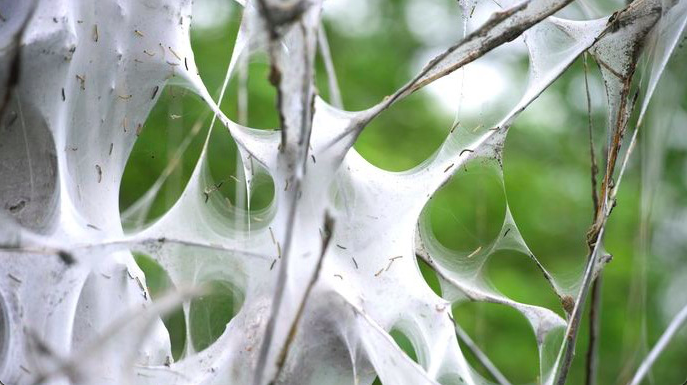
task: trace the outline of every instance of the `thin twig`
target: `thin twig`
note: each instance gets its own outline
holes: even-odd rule
[[[589,320],[589,340],[586,358],[586,382],[585,380],[586,385],[592,385],[596,384],[597,377],[598,353],[600,327],[601,298],[602,278],[601,272],[594,281],[592,286],[591,302]]]
[[[480,363],[494,379],[498,383],[502,385],[510,385],[510,383],[486,355],[477,345],[458,323],[454,322],[455,330],[459,340],[469,349]]]
[[[589,143],[590,148],[591,172],[591,185],[594,215],[598,214],[599,206],[599,198],[597,188],[597,182],[598,168],[595,154],[593,138],[593,128],[592,113],[591,100],[588,81],[588,76],[587,53],[585,52],[583,56],[585,86],[587,106]]]
[[[322,240],[322,249],[318,259],[315,271],[311,277],[302,300],[299,305],[296,316],[290,327],[287,339],[278,357],[277,364],[277,371],[270,383],[273,383],[280,375],[287,358],[291,345],[295,338],[298,326],[302,317],[305,306],[310,296],[312,290],[319,277],[323,260],[331,240],[332,231],[328,231],[326,238]],[[326,213],[325,222],[325,227],[333,229],[333,219]]]
[[[218,251],[227,252],[244,256],[265,259],[272,258],[266,255],[235,249],[212,243],[206,243],[177,238],[161,237],[159,238],[127,238],[101,242],[97,243],[84,243],[74,245],[68,248],[68,251],[88,251],[93,249],[113,247],[125,247],[142,246],[160,244],[175,244],[183,246],[203,248]],[[59,255],[67,249],[54,246],[20,246],[8,244],[0,244],[0,251],[30,254]]]
[[[587,296],[597,271],[598,256],[606,225],[615,202],[615,196],[618,190],[619,183],[634,145],[632,144],[628,149],[621,167],[621,171],[618,183],[614,183],[613,178],[620,150],[622,146],[622,139],[627,128],[629,116],[635,105],[635,99],[630,98],[630,92],[634,70],[637,64],[637,60],[633,60],[625,71],[628,77],[621,79],[623,87],[620,93],[620,104],[615,117],[614,126],[610,128],[612,133],[606,156],[607,160],[605,172],[601,185],[599,195],[602,200],[596,213],[594,221],[587,234],[587,244],[591,251],[587,263],[574,308],[569,320],[564,339],[557,361],[557,365],[554,383],[561,385],[565,384],[574,356],[576,339]],[[616,21],[608,26],[618,25],[633,19],[639,8],[648,2],[636,1],[617,13]],[[637,131],[636,129],[632,143],[634,143]]]
[[[530,19],[525,18],[507,27],[500,33],[493,37],[487,37],[495,30],[502,26],[508,20],[517,19],[527,8],[528,2],[523,2],[503,11],[495,13],[480,27],[430,61],[418,74],[391,95],[385,98],[379,103],[366,111],[362,118],[349,128],[331,140],[327,147],[331,146],[352,133],[359,134],[370,121],[397,102],[430,83],[453,72],[485,55],[492,50],[512,40],[542,20],[569,4],[573,0],[565,0]],[[464,46],[478,41],[482,43],[470,51],[465,53],[460,59],[431,75],[432,70],[438,67],[452,54]]]
[[[591,309],[589,317],[589,340],[586,357],[586,365],[585,369],[587,385],[592,385],[596,384],[598,355],[598,342],[600,311],[601,285],[602,286],[601,276],[598,276],[592,283]],[[595,155],[593,135],[593,126],[591,100],[589,88],[588,75],[587,53],[585,52],[583,57],[585,88],[587,107],[590,160],[590,169],[591,191],[593,206],[594,220],[599,213],[599,199],[597,183],[598,168]]]
[[[671,341],[676,332],[687,322],[687,303],[673,319],[663,334],[644,360],[629,385],[635,385],[639,384],[659,356]]]
[[[328,82],[328,91],[331,104],[339,109],[343,109],[343,103],[333,62],[330,50],[326,33],[324,29],[324,23],[321,23],[318,32],[318,41],[319,51],[324,63]]]
[[[280,311],[284,295],[283,289],[286,284],[288,272],[288,266],[290,257],[291,245],[293,238],[293,233],[295,226],[296,211],[298,204],[298,194],[294,192],[292,194],[286,227],[285,242],[283,261],[280,267],[277,279],[274,300],[272,304],[270,317],[267,323],[256,366],[253,384],[257,385],[261,385],[267,359],[273,337],[278,315]],[[294,191],[300,191],[300,180],[297,180]]]

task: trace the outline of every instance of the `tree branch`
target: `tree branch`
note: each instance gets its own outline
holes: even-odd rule
[[[585,385],[595,385],[597,377],[598,351],[600,328],[601,295],[602,281],[602,275],[600,274],[592,283],[591,306],[589,320],[589,343],[586,358],[586,365],[585,370],[586,376]]]
[[[671,340],[675,334],[683,325],[687,320],[687,306],[686,304],[673,319],[659,340],[642,363],[629,385],[638,385],[650,369],[656,360]]]
[[[510,382],[506,378],[486,355],[477,345],[458,323],[454,322],[456,333],[459,339],[473,354],[480,363],[499,384],[504,385],[510,385]]]

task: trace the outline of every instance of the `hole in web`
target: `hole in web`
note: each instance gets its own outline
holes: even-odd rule
[[[0,214],[17,220],[21,226],[40,232],[46,231],[53,220],[54,214],[57,210],[58,191],[56,150],[52,132],[42,115],[34,105],[13,96],[8,102],[4,115],[0,117],[0,166]],[[72,156],[74,151],[68,151],[67,156]]]
[[[400,349],[412,360],[417,363],[418,359],[417,354],[413,345],[411,341],[401,330],[396,328],[392,328],[392,329],[389,333]]]
[[[247,71],[247,81],[246,85],[247,101],[246,120],[242,122],[244,118],[239,115],[239,101],[241,97],[239,93],[239,68],[229,84],[221,106],[222,111],[233,121],[252,128],[270,130],[274,130],[280,127],[279,115],[276,107],[277,93],[275,87],[270,84],[268,80],[270,71],[269,58],[264,52],[250,55]],[[216,83],[205,83],[208,84],[222,84],[223,78]],[[219,87],[215,93],[219,95]]]
[[[560,98],[577,78],[567,72],[526,110],[510,131],[505,147],[504,178],[509,204],[514,219],[523,237],[527,240],[528,246],[546,268],[555,276],[571,282],[576,280],[588,251],[584,237],[592,221],[592,210],[588,129],[586,113],[569,117],[562,107],[566,102]],[[595,127],[603,129],[593,134],[599,144],[607,139],[603,130],[604,125],[602,117],[601,122],[595,121]],[[597,162],[603,162],[601,153],[597,151]],[[584,88],[584,84],[576,86]]]
[[[487,279],[497,290],[515,301],[548,308],[556,312],[561,316],[565,316],[560,301],[532,259],[523,253],[509,250],[499,250],[490,255],[485,264]]]
[[[420,45],[410,34],[406,25],[397,21],[403,19],[403,2],[393,2],[374,0],[354,0],[350,1],[324,1],[323,19],[332,56],[332,60],[338,76],[344,106],[351,111],[366,109],[377,103],[403,85],[409,78],[408,58]],[[326,78],[323,70],[318,69],[317,78],[317,87],[322,90],[328,90]]]
[[[235,286],[225,281],[213,281],[207,284],[208,293],[191,301],[189,312],[190,332],[191,341],[195,350],[200,351],[204,350],[217,340],[225,330],[227,325],[235,315],[239,312],[244,300],[243,293]]]
[[[192,174],[200,157],[207,130],[212,116],[204,113],[207,109],[194,94],[183,88],[172,86],[162,90],[161,95],[140,133],[130,155],[124,172],[120,189],[120,207],[124,213],[135,204],[146,201],[150,206],[142,220],[147,223],[168,211],[180,197]],[[210,136],[207,153],[209,167],[214,185],[204,187],[208,193],[222,196],[235,206],[240,201],[237,197],[245,191],[242,183],[237,187],[237,150],[236,145],[227,129],[217,122]],[[251,194],[251,211],[259,211],[265,209],[272,201],[274,194],[274,188],[271,178],[264,173],[256,176]],[[144,196],[162,175],[167,175],[156,193],[151,197]],[[125,228],[133,227],[136,223],[128,223],[131,219],[124,218]],[[245,210],[245,201],[239,206]]]
[[[423,215],[429,215],[432,231],[437,240],[445,247],[464,252],[471,252],[480,247],[485,247],[497,237],[501,228],[505,213],[505,201],[499,177],[491,167],[483,164],[478,160],[470,162],[459,170],[452,180],[436,193],[425,208]]]
[[[398,327],[393,327],[389,333],[398,347],[400,349],[412,360],[418,364],[418,358],[417,353],[412,342],[408,336],[402,331]],[[377,375],[371,385],[381,385],[383,384]]]
[[[436,295],[441,296],[441,287],[439,279],[437,274],[425,261],[420,258],[416,257],[423,279]]]
[[[143,254],[135,253],[134,258],[139,267],[145,273],[147,287],[153,301],[154,301],[170,291],[175,290],[174,286],[165,270],[154,260],[147,255]],[[183,311],[180,307],[161,318],[169,334],[171,346],[172,355],[175,361],[179,360],[182,356],[186,342],[186,322],[184,316]]]
[[[208,158],[208,164],[214,185],[205,187],[205,192],[210,195],[217,194],[223,198],[223,204],[230,205],[241,210],[247,210],[244,176],[242,163],[238,156],[237,146],[227,129],[220,124],[213,129],[208,146],[207,154]],[[252,213],[257,213],[263,211],[272,203],[274,196],[274,184],[271,176],[262,170],[256,170],[261,166],[250,158],[250,166],[255,170],[251,182],[252,186],[250,195],[251,199],[250,208]]]
[[[373,120],[364,130],[356,142],[354,147],[368,162],[382,169],[395,172],[408,170],[420,164],[428,158],[437,150],[448,134],[452,121],[452,116],[448,113],[439,109],[426,92],[420,91],[399,102]]]
[[[207,89],[216,101],[221,90],[239,29],[243,11],[243,7],[236,2],[230,1],[219,4],[217,0],[204,0],[193,8],[203,9],[203,19],[207,19],[208,23],[199,23],[194,19],[191,28],[191,42],[199,72],[204,84],[216,87]],[[247,122],[239,118],[239,81],[240,65],[237,65],[235,72],[227,87],[223,100],[220,106],[221,110],[233,121],[253,128],[272,129],[279,127],[279,116],[276,110],[276,89],[269,83],[268,78],[270,69],[268,56],[264,53],[257,52],[250,54],[248,59],[247,74]],[[212,15],[212,8],[221,10],[222,15]],[[222,47],[222,51],[218,55],[217,47]]]
[[[453,314],[456,321],[466,332],[504,375],[513,383],[521,383],[536,382],[538,375],[538,366],[531,363],[540,361],[535,338],[530,325],[526,318],[516,310],[503,305],[479,302],[464,302],[453,306]],[[472,368],[485,378],[492,378],[477,360],[467,347],[461,345],[461,349]]]
[[[141,130],[129,157],[123,174],[119,199],[122,214],[142,197],[151,188],[166,169],[170,172],[153,199],[149,210],[144,220],[149,221],[162,215],[178,200],[192,173],[201,151],[209,119],[200,121],[202,114],[207,108],[195,95],[180,87],[171,86],[163,89],[157,102]],[[136,130],[132,123],[126,122],[128,130]]]

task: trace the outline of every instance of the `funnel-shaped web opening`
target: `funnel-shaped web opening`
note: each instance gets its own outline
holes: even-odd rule
[[[153,301],[156,301],[175,289],[168,275],[162,267],[154,260],[150,257],[144,254],[135,254],[134,257],[136,262],[143,272],[146,278],[147,288]],[[171,347],[171,351],[174,361],[179,360],[182,356],[187,342],[186,329],[186,323],[182,307],[178,308],[161,318],[169,334]]]
[[[191,340],[195,351],[202,351],[214,343],[225,330],[227,325],[231,320],[240,310],[244,300],[243,295],[236,287],[229,283],[220,281],[214,281],[207,284],[207,293],[191,301],[189,308],[189,314],[188,318],[190,323],[189,327]]]

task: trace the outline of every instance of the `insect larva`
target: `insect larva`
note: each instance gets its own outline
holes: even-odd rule
[[[462,157],[463,153],[467,152],[474,153],[474,150],[468,149],[463,149],[459,154],[460,157],[461,155]]]
[[[270,266],[270,270],[272,270],[277,261],[277,259],[273,260],[273,261]]]
[[[179,60],[182,60],[180,56],[170,47],[172,46],[168,46],[169,51]]]
[[[149,56],[151,57],[155,55],[155,53],[150,52],[144,49],[143,52]]]
[[[136,136],[140,136],[141,133],[143,128],[143,125],[139,123],[137,126],[136,131]]]
[[[339,274],[334,274],[334,277],[338,277],[339,279],[343,280],[343,277]]]
[[[397,256],[395,257],[389,258],[389,262],[385,270],[386,271],[388,271],[395,260],[404,257],[402,256]]]
[[[480,246],[476,249],[465,258],[471,259],[469,258],[471,258],[481,251],[482,247],[483,246]]]
[[[151,99],[155,99],[156,94],[157,95],[159,88],[159,86],[155,86],[153,91]]]
[[[268,227],[271,237],[273,244],[277,245],[275,244],[278,242],[276,242],[273,231],[271,227]]]
[[[460,121],[459,121],[455,123],[451,128],[449,134],[453,133],[456,128],[460,125]]]
[[[374,276],[377,277],[384,271],[384,268],[380,269],[376,274],[375,272]]]
[[[111,143],[109,149],[109,151],[108,155],[111,155],[113,150],[113,143]]]
[[[352,257],[352,260],[356,269],[358,269],[358,264],[355,258]]]
[[[20,211],[25,207],[26,203],[25,199],[20,201],[15,205],[9,206],[8,208],[11,213],[14,213]]]
[[[281,258],[282,256],[282,254],[280,244],[278,241],[276,244],[278,253],[278,257]]]
[[[140,37],[144,37],[144,35],[140,30],[136,29],[135,28],[134,33]]]
[[[85,90],[85,75],[80,75],[76,74],[76,78],[80,81],[80,85],[82,90]]]
[[[312,159],[314,164],[316,164],[316,159],[314,155],[312,154],[311,153],[311,157]]]
[[[118,95],[119,98],[125,100],[127,100],[131,98],[132,96],[132,94],[128,94],[130,95]]]
[[[184,60],[184,64],[187,71],[189,70],[188,65],[187,59],[185,56]]]
[[[7,276],[11,279],[18,283],[22,283],[22,280],[11,273],[8,273]]]
[[[100,183],[102,179],[102,170],[100,166],[96,164],[95,167],[95,168],[97,172],[97,182]]]
[[[509,227],[504,233],[503,237],[504,237],[508,234],[511,229]]]
[[[449,165],[444,171],[444,173],[445,173],[451,169],[454,165],[453,163]]]
[[[126,117],[124,117],[122,123],[122,127],[123,125],[124,132],[127,132],[127,121]]]
[[[64,88],[61,89],[62,100],[65,101],[66,101],[66,97]]]
[[[347,248],[339,244],[336,244],[336,245],[338,248],[346,250]]]
[[[98,42],[99,39],[98,26],[96,23],[94,26],[93,38],[95,42]]]

